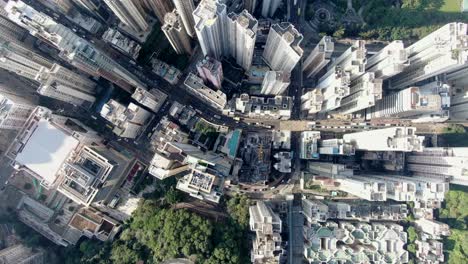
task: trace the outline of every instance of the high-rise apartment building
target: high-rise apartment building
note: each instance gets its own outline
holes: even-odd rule
[[[261,13],[264,18],[268,18],[273,16],[280,5],[282,1],[283,0],[263,0],[262,5],[262,11]]]
[[[51,18],[35,10],[21,1],[9,1],[5,7],[5,9],[8,14],[8,18],[25,29],[29,30],[30,34],[35,36],[58,50],[61,57],[77,68],[91,75],[98,77],[102,77],[110,81],[131,93],[137,87],[144,87],[145,85],[138,80],[139,79],[118,63],[94,47],[88,42],[77,35],[70,29],[62,25],[57,23]]]
[[[282,95],[286,90],[290,83],[290,73],[278,71],[268,71],[265,76],[263,81],[262,86],[261,94],[268,95]]]
[[[0,40],[9,41],[11,41],[19,43],[23,42],[23,41],[28,34],[28,32],[24,29],[8,19],[8,13],[3,9],[5,4],[6,3],[0,3]]]
[[[244,0],[244,9],[248,11],[251,14],[253,14],[256,8],[257,4],[257,0]]]
[[[177,54],[191,54],[192,50],[189,37],[186,31],[184,26],[182,24],[181,18],[175,8],[172,12],[166,13],[164,19],[164,23],[162,27],[162,30],[173,47]]]
[[[439,148],[429,147],[431,148],[426,148],[421,152],[413,152],[407,156],[407,168],[413,175],[417,176],[440,179],[456,184],[464,185],[468,185],[468,181],[467,177],[468,173],[468,167],[467,163],[468,159],[468,148],[461,148],[456,147],[452,148]]]
[[[153,12],[161,23],[162,25],[164,22],[164,18],[166,14],[167,13],[171,12],[174,8],[173,1],[169,0],[141,0],[143,5],[144,3]],[[184,0],[182,1],[187,1],[188,3],[188,0]]]
[[[334,49],[334,42],[330,36],[324,36],[311,52],[305,60],[303,64],[302,69],[305,75],[309,78],[315,75],[321,70],[326,67],[327,64],[331,61],[331,57],[333,53]]]
[[[93,104],[96,99],[95,97],[96,91],[96,83],[83,75],[78,74],[68,69],[57,64],[54,64],[51,69],[43,72],[39,78],[40,85],[37,91],[39,94],[76,105],[79,105],[89,107]]]
[[[147,15],[143,9],[140,1],[120,0],[104,0],[104,2],[112,11],[119,19],[122,23],[129,27],[134,31],[138,33],[148,31],[149,29],[149,25],[147,21]]]
[[[321,91],[321,89],[314,89],[305,93],[301,96],[301,110],[304,114],[306,117],[310,118],[315,114],[321,111],[322,109],[322,104],[324,100]]]
[[[320,78],[316,88],[321,90],[322,98],[323,102],[322,103],[321,112],[326,112],[337,109],[341,104],[342,99],[350,94],[351,74],[350,72],[342,70],[340,67],[333,67],[329,72],[333,73],[325,75]]]
[[[175,7],[181,18],[183,24],[186,31],[189,36],[194,37],[195,35],[195,28],[194,30],[195,23],[193,15],[193,11],[195,10],[194,0],[173,0]]]
[[[21,98],[17,97],[6,96],[0,93],[0,129],[11,129],[18,130],[23,128],[27,121],[29,119],[35,108],[35,106],[30,104],[26,102]]]
[[[190,72],[183,84],[188,88],[188,91],[198,97],[202,100],[205,101],[215,108],[221,110],[225,108],[227,101],[227,95],[220,90],[214,90],[208,87],[204,84],[202,79]]]
[[[48,60],[17,43],[8,41],[4,41],[0,40],[0,68],[1,68],[14,73],[20,76],[33,80],[37,80],[42,71],[49,69],[53,66],[52,62]]]
[[[136,101],[142,105],[147,107],[154,112],[158,112],[159,110],[163,105],[165,103],[168,96],[163,92],[155,88],[150,90],[149,91],[142,88],[137,88],[133,94],[132,93],[132,98]]]
[[[71,1],[72,0],[37,0],[37,1],[42,3],[43,4],[48,8],[52,9],[52,10],[60,12],[64,14],[68,14],[74,7]]]
[[[195,31],[203,53],[205,56],[209,56],[219,60],[224,56],[228,54],[229,50],[227,31],[227,26],[226,22],[227,18],[227,7],[218,0],[202,0],[193,13],[195,24]]]
[[[387,79],[403,71],[409,64],[408,55],[406,50],[402,41],[397,40],[392,42],[386,46],[378,52],[367,59],[366,68],[366,72],[372,72],[375,74],[375,78],[379,78],[383,80]]]
[[[199,75],[203,80],[206,84],[208,82],[212,84],[215,88],[220,89],[223,79],[224,79],[222,66],[221,62],[218,61],[210,57],[205,57],[205,58],[197,63],[197,70]]]
[[[374,72],[368,72],[363,75],[355,80],[351,81],[349,89],[349,95],[340,100],[340,106],[337,111],[342,114],[348,114],[356,112],[367,108],[376,104],[382,97],[382,89],[383,83],[382,79],[375,78]]]
[[[450,100],[448,90],[449,89],[443,86],[438,88],[426,87],[411,87],[386,96],[372,107],[366,110],[366,118],[405,118],[410,119],[427,118],[432,115],[431,122],[443,122],[449,118],[448,109]]]
[[[291,72],[299,61],[303,54],[303,50],[299,45],[303,39],[303,35],[299,33],[295,27],[291,24],[284,21],[283,23],[275,24],[271,26],[263,54],[263,57],[272,70]]]
[[[253,243],[253,249],[251,253],[251,257],[252,263],[279,263],[280,259],[281,245],[282,222],[278,215],[267,205],[262,201],[258,201],[255,206],[249,206],[250,224],[250,230],[256,232],[256,237]]]
[[[231,13],[228,15],[227,26],[227,35],[229,47],[229,53],[244,70],[249,70],[251,65],[254,51],[257,32],[258,22],[247,10],[243,10],[240,14]]]
[[[318,131],[305,131],[301,133],[300,142],[300,152],[299,157],[302,159],[319,159],[318,143],[321,137],[320,132]]]
[[[442,73],[447,73],[464,68],[468,61],[468,50],[467,31],[468,25],[464,23],[449,23],[406,48],[406,52],[410,63],[400,74],[396,75],[391,79],[389,88],[394,89],[402,89],[418,83],[419,82]]]
[[[323,79],[329,75],[333,75],[335,72],[335,67],[339,67],[340,69],[349,73],[350,75],[350,79],[353,80],[359,77],[365,73],[367,60],[366,58],[367,52],[365,45],[365,41],[361,40],[356,40],[351,47],[344,52],[329,65],[329,71],[323,76],[320,78]]]
[[[422,151],[424,136],[416,136],[416,128],[412,127],[393,127],[387,128],[346,134],[342,137],[347,143],[351,143],[355,148],[356,150],[379,151],[401,151],[405,152],[418,151]]]

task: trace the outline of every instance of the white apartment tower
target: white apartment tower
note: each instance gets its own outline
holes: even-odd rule
[[[52,67],[52,62],[25,48],[19,44],[13,42],[5,41],[0,40],[0,68],[1,68],[14,73],[20,76],[33,80],[37,80],[41,72]]]
[[[468,102],[468,68],[465,68],[445,75],[451,90],[451,99],[449,113],[450,111],[450,119],[456,121],[464,121],[468,120],[468,111],[466,111]]]
[[[275,24],[271,26],[263,54],[263,58],[272,70],[291,72],[299,61],[303,54],[303,50],[299,45],[303,39],[303,35],[299,33],[293,25],[286,22]]]
[[[330,36],[324,36],[311,52],[309,56],[305,60],[303,64],[302,69],[307,78],[313,77],[315,75],[321,70],[330,62],[334,49],[334,42]]]
[[[219,0],[202,0],[193,13],[195,24],[195,31],[203,53],[205,56],[209,56],[219,60],[223,56],[227,55],[229,49],[226,23],[227,15],[227,9],[226,5],[219,2]]]
[[[50,70],[42,73],[39,78],[40,86],[37,91],[39,94],[76,105],[79,105],[89,107],[93,104],[96,99],[95,97],[96,91],[96,83],[84,76],[76,73],[55,63]]]
[[[98,77],[102,77],[121,87],[131,93],[137,87],[145,85],[138,80],[139,79],[115,61],[94,47],[88,42],[77,35],[70,29],[62,25],[57,23],[51,18],[35,10],[21,1],[9,1],[5,7],[9,19],[29,31],[31,35],[35,36],[60,51],[59,56],[64,59],[77,68],[91,75]]]
[[[175,8],[172,12],[166,14],[164,18],[164,25],[162,26],[162,30],[173,47],[177,54],[192,54],[192,49],[190,43],[190,39],[185,29],[182,24],[181,18]]]
[[[263,0],[262,7],[262,11],[261,13],[264,18],[272,17],[273,16],[280,5],[282,1],[283,0]]]
[[[420,152],[423,148],[423,144],[424,136],[416,136],[416,128],[412,127],[393,127],[387,128],[346,134],[342,137],[346,142],[352,144],[356,150],[379,151],[397,151],[408,152],[415,151]]]
[[[321,79],[326,77],[326,76],[334,74],[334,67],[337,66],[342,70],[350,73],[351,80],[353,80],[365,73],[367,60],[366,58],[367,52],[365,45],[365,41],[361,40],[356,40],[350,48],[345,51],[342,55],[335,59],[333,63],[329,66],[329,70]]]
[[[432,148],[426,148],[421,152],[414,152],[407,156],[407,168],[413,175],[417,176],[441,179],[448,182],[468,186],[468,148]]]
[[[366,68],[366,72],[374,72],[375,78],[379,78],[383,80],[387,79],[400,73],[409,65],[408,55],[403,42],[398,40],[392,42],[385,47],[377,53],[373,55],[367,59]]]
[[[429,89],[422,87],[411,87],[386,96],[372,107],[366,110],[366,119],[379,118],[404,118],[413,119],[424,118],[432,115],[431,121],[436,122],[442,122],[448,119],[448,112],[447,110],[448,106],[444,105],[447,98],[448,100],[448,91],[444,92],[441,92],[437,89]]]
[[[466,67],[468,60],[468,46],[467,29],[468,25],[464,23],[449,23],[413,44],[405,49],[406,50],[410,63],[401,73],[393,77],[390,81],[390,89],[402,89],[442,73],[448,73]]]
[[[339,113],[344,114],[348,114],[356,112],[367,108],[375,105],[378,100],[382,99],[382,89],[383,83],[382,79],[375,78],[374,72],[368,72],[351,82],[349,90],[349,95],[343,98],[340,103],[340,107],[338,110]]]
[[[27,31],[8,19],[8,13],[3,9],[2,4],[1,2],[0,4],[0,40],[11,41],[18,42],[16,43],[21,43],[27,35],[28,33]]]
[[[163,25],[164,21],[165,14],[171,12],[174,8],[173,1],[169,0],[139,0],[144,4],[151,9],[151,10],[156,16],[161,23]],[[182,0],[185,2],[189,2],[189,0]]]
[[[230,13],[228,16],[227,24],[228,32],[227,36],[229,45],[229,53],[244,70],[249,70],[252,63],[252,61],[257,33],[258,22],[247,10],[243,10],[240,14]]]
[[[320,112],[327,112],[335,109],[341,106],[342,99],[350,94],[351,74],[350,72],[342,70],[340,67],[335,67],[329,72],[334,72],[326,76],[322,76],[317,84],[316,89],[321,89],[322,98],[323,98],[322,106]]]
[[[321,89],[314,89],[305,93],[301,96],[301,110],[305,115],[305,116],[310,118],[311,117],[322,110],[323,96],[321,92]]]
[[[31,105],[26,102],[21,102],[21,98],[11,98],[0,94],[0,129],[11,129],[18,130],[22,128],[35,109],[35,106]]]
[[[268,95],[282,95],[286,90],[290,83],[290,73],[278,71],[268,71],[265,76],[263,81],[262,86],[261,94]]]
[[[144,32],[149,29],[149,25],[146,19],[146,14],[141,5],[140,1],[122,0],[104,0],[104,2],[112,11],[119,19],[122,23],[128,26],[136,32]]]
[[[183,24],[188,35],[192,37],[196,36],[195,35],[195,30],[194,28],[195,24],[193,14],[195,7],[193,0],[173,0],[175,7],[181,18]]]

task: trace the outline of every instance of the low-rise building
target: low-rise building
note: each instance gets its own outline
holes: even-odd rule
[[[203,80],[192,73],[189,74],[184,82],[184,84],[189,92],[204,101],[208,103],[215,108],[222,110],[226,106],[227,100],[227,95],[220,90],[214,90],[204,85]]]
[[[103,106],[101,110],[100,115],[114,125],[113,132],[117,135],[121,137],[130,138],[136,138],[142,131],[143,127],[152,116],[152,114],[141,107],[131,103],[126,107],[123,105],[112,99]]]
[[[277,161],[273,166],[275,169],[282,173],[291,173],[292,169],[292,162],[291,164],[292,156],[293,156],[292,152],[279,152],[275,154],[274,157]]]
[[[287,130],[275,130],[273,131],[272,132],[272,140],[273,144],[272,145],[273,149],[284,149],[289,150],[291,147],[291,131]]]
[[[212,202],[219,203],[223,193],[224,185],[224,179],[213,174],[203,171],[196,169],[192,169],[190,173],[179,180],[176,187],[178,189],[189,194],[189,195],[198,199]]]
[[[182,76],[182,72],[178,69],[164,62],[154,58],[151,61],[152,67],[152,71],[168,82],[173,85],[176,85],[179,81]]]
[[[303,159],[318,159],[319,157],[318,146],[318,142],[321,136],[319,131],[305,131],[301,133],[300,144],[300,158]]]
[[[147,107],[154,112],[158,112],[159,110],[163,105],[165,103],[168,96],[163,92],[158,89],[154,88],[150,90],[149,91],[140,87],[138,87],[132,95],[132,98],[142,105],[146,107]]]
[[[0,263],[3,264],[42,264],[46,263],[45,260],[45,252],[41,249],[37,248],[33,249],[26,246],[22,244],[17,244],[0,250]]]
[[[139,51],[141,50],[141,46],[136,42],[125,36],[117,30],[112,28],[107,29],[102,36],[102,39],[118,50],[134,59],[138,58]]]
[[[248,94],[241,94],[240,96],[233,99],[228,106],[224,111],[226,114],[235,115],[237,112],[248,118],[257,119],[278,119],[287,120],[291,117],[292,105],[292,98],[287,96],[276,96],[273,98],[269,98],[253,96],[249,96]]]

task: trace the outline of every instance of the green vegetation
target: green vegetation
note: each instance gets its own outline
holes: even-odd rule
[[[227,206],[227,210],[230,216],[243,228],[247,228],[249,224],[249,212],[250,200],[244,195],[237,195],[229,200],[228,199]]]
[[[448,127],[444,128],[443,132],[444,134],[439,135],[439,141],[440,141],[439,145],[444,146],[468,147],[468,133],[466,133],[465,127],[461,125],[455,124],[450,124]]]
[[[207,134],[211,133],[216,132],[216,128],[202,120],[201,120],[197,122],[194,128],[195,130],[195,131],[199,132],[203,134]]]
[[[439,10],[443,12],[460,12],[461,10],[461,2],[464,0],[443,0],[444,3]]]
[[[337,7],[335,17],[333,21],[326,22],[327,24],[320,25],[320,31],[329,35],[335,35],[339,36],[344,33],[344,37],[358,37],[366,39],[391,40],[402,39],[406,40],[411,39],[420,39],[441,26],[448,23],[456,21],[468,21],[468,14],[460,12],[460,0],[401,0],[401,6],[393,5],[398,1],[376,0],[369,1],[363,0],[357,0],[353,1],[353,7],[357,11],[362,8],[362,17],[365,23],[362,25],[357,25],[347,26],[345,31],[342,30],[341,16],[344,15],[346,8],[346,0],[333,0]],[[310,19],[313,15],[313,4],[309,4],[306,12]]]
[[[174,50],[167,39],[163,32],[162,32],[160,24],[156,23],[154,26],[152,31],[143,45],[139,53],[137,60],[139,64],[150,66],[151,61],[150,60],[151,56],[156,52],[158,59],[163,61],[179,69],[179,70],[183,70],[187,67],[189,59],[187,55],[178,55]]]
[[[444,239],[444,248],[448,253],[448,264],[452,264],[465,263],[466,259],[468,259],[468,233],[467,229],[468,221],[468,207],[466,206],[468,203],[468,188],[463,186],[451,185],[451,190],[446,194],[445,201],[445,207],[440,212],[440,219],[451,227],[451,235]]]
[[[408,243],[407,248],[410,253],[415,254],[416,252],[416,247],[415,242],[418,238],[418,234],[414,227],[413,226],[409,226],[407,230],[408,236]]]
[[[451,124],[449,125],[443,129],[443,132],[446,133],[465,133],[466,131],[464,127],[464,126],[457,124]]]
[[[245,243],[248,239],[248,208],[250,201],[244,196],[237,196],[227,201],[227,210],[231,217],[223,222],[215,222],[188,211],[171,209],[167,203],[161,203],[159,199],[145,200],[134,213],[131,220],[124,225],[124,229],[119,238],[112,243],[104,243],[93,240],[85,240],[79,246],[79,250],[72,248],[65,248],[60,250],[59,255],[62,263],[71,264],[85,263],[100,264],[124,264],[135,263],[142,259],[146,263],[160,263],[166,260],[176,258],[187,258],[198,264],[241,264],[249,262],[249,243]],[[172,204],[182,200],[173,186],[166,187],[171,183],[164,186],[166,190],[164,196],[167,201]],[[162,193],[157,197],[163,197]]]

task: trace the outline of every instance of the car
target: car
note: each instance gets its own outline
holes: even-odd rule
[[[115,208],[120,200],[120,195],[118,194],[116,194],[113,198],[108,205],[111,208]]]

